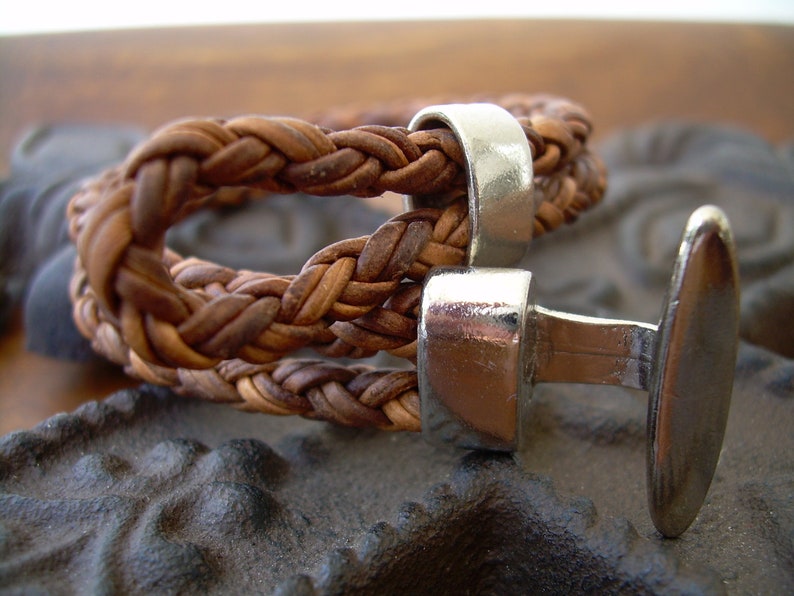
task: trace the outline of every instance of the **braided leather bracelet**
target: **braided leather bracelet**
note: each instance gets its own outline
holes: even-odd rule
[[[79,253],[71,290],[76,324],[98,353],[123,366],[129,375],[194,396],[271,414],[296,414],[350,426],[419,431],[420,423],[417,378],[414,370],[375,370],[366,366],[345,366],[325,360],[281,360],[288,353],[307,346],[328,357],[362,358],[382,350],[415,362],[418,308],[424,277],[433,266],[463,264],[470,238],[464,158],[460,143],[448,128],[417,131],[371,123],[348,130],[335,131],[294,119],[250,116],[228,120],[179,121],[160,130],[130,155],[125,163],[89,182],[69,204],[70,233]],[[232,270],[221,265],[177,255],[165,246],[165,232],[176,222],[200,208],[239,203],[258,194],[299,192],[317,195],[376,196],[386,191],[441,197],[440,208],[422,208],[391,218],[370,236],[336,242],[312,256],[296,276]],[[584,109],[564,99],[515,95],[495,100],[518,119],[529,143],[534,167],[536,213],[533,235],[551,232],[600,200],[606,187],[604,166],[585,146],[592,127]],[[390,121],[408,122],[415,104],[384,111]],[[352,112],[335,114],[331,120],[351,124],[362,116]]]

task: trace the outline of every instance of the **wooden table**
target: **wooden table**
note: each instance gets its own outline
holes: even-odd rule
[[[670,117],[729,123],[754,131],[774,142],[794,138],[794,28],[750,25],[555,21],[461,21],[421,23],[279,25],[107,32],[0,38],[0,172],[8,172],[8,153],[14,141],[29,126],[48,121],[126,122],[151,127],[185,115],[230,115],[255,112],[307,116],[328,106],[385,101],[416,96],[469,95],[484,92],[543,91],[570,96],[588,106],[598,126],[596,140],[619,128]],[[31,426],[55,412],[74,409],[83,400],[101,397],[128,382],[111,368],[60,362],[26,353],[19,322],[0,339],[0,433]]]

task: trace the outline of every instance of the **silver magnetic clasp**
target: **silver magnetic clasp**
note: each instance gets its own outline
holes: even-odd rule
[[[719,457],[730,404],[738,340],[739,298],[737,265],[731,229],[723,212],[711,205],[695,210],[685,227],[659,325],[581,316],[549,310],[535,304],[532,274],[524,270],[470,267],[433,269],[426,280],[421,303],[417,360],[423,432],[431,441],[443,441],[470,448],[509,451],[522,449],[533,384],[544,382],[561,382],[621,385],[649,391],[647,450],[646,454],[649,509],[656,528],[665,536],[678,536],[692,523],[705,498]],[[480,229],[489,229],[491,210],[480,208]],[[466,155],[475,176],[481,165],[476,154]]]

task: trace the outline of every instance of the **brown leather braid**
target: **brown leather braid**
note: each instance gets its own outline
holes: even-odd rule
[[[448,129],[410,132],[406,128],[371,125],[337,131],[293,119],[249,116],[230,120],[191,120],[168,125],[135,150],[121,166],[88,183],[69,205],[70,232],[79,254],[71,289],[77,326],[99,353],[124,366],[128,373],[149,382],[171,386],[182,393],[273,414],[298,414],[351,426],[371,426],[394,430],[420,430],[416,372],[340,365],[325,361],[281,360],[288,353],[308,346],[326,356],[356,358],[369,356],[381,350],[415,361],[417,316],[423,278],[432,266],[463,264],[469,237],[464,160],[458,141]],[[198,208],[240,202],[262,192],[290,193],[299,191],[316,195],[376,196],[386,191],[417,195],[443,195],[449,199],[445,209],[422,209],[395,216],[369,236],[337,242],[313,255],[296,276],[281,276],[233,269],[192,258],[184,259],[164,246],[168,227]],[[605,186],[604,166],[585,146],[591,126],[583,109],[565,100],[546,97],[511,96],[499,102],[517,116],[531,145],[536,183],[536,235],[552,231],[601,199]]]

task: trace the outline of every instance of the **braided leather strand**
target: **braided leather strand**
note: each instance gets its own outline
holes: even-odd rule
[[[432,266],[463,264],[469,239],[464,158],[459,144],[449,129],[410,132],[406,128],[371,125],[337,131],[289,118],[246,117],[229,120],[195,120],[175,123],[156,132],[121,165],[88,183],[69,205],[70,234],[78,249],[78,261],[70,289],[77,326],[97,351],[144,381],[173,387],[178,392],[272,414],[296,414],[352,426],[371,426],[394,430],[419,430],[419,405],[415,371],[376,371],[364,366],[344,366],[322,360],[282,360],[285,355],[307,346],[328,357],[362,358],[382,350],[415,361],[417,317],[423,279]],[[234,269],[192,258],[183,259],[165,246],[165,232],[176,222],[199,208],[239,203],[266,192],[373,197],[387,191],[447,197],[444,209],[419,209],[393,217],[369,236],[336,242],[312,256],[296,276],[282,276]],[[603,164],[585,147],[591,124],[580,107],[558,98],[509,96],[501,103],[518,117],[532,150],[536,187],[535,236],[552,231],[601,199],[606,184]]]

